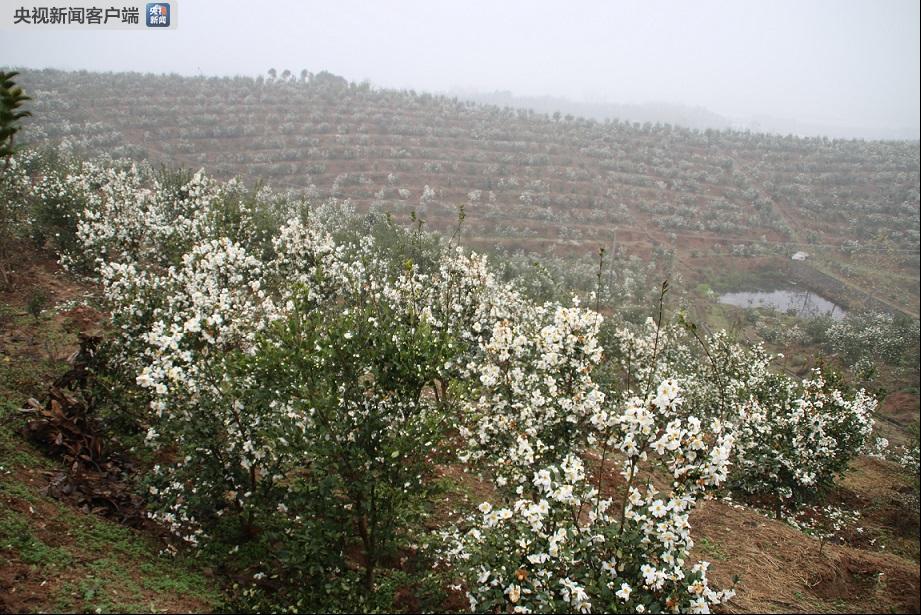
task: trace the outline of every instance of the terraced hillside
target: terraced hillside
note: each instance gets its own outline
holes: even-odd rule
[[[599,121],[482,105],[410,91],[381,90],[324,72],[276,79],[183,77],[46,71],[23,71],[22,83],[34,98],[31,139],[66,139],[75,144],[192,168],[298,190],[315,199],[348,198],[360,209],[377,208],[403,216],[414,210],[434,228],[452,228],[461,204],[466,210],[465,234],[467,242],[561,255],[591,253],[596,246],[615,244],[623,253],[644,256],[671,250],[691,273],[701,269],[746,270],[745,259],[760,255],[788,256],[799,249],[810,253],[809,266],[839,281],[853,297],[868,296],[917,318],[919,298],[919,143],[808,139],[728,131],[697,131],[672,126]]]

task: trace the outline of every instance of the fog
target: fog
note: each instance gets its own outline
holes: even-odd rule
[[[178,2],[176,31],[45,31],[8,28],[0,31],[0,64],[23,67],[181,73],[188,75],[264,74],[268,68],[333,72],[354,81],[370,80],[373,85],[482,97],[498,90],[531,100],[548,97],[569,99],[575,112],[607,106],[612,114],[629,114],[629,109],[682,107],[711,118],[707,123],[781,132],[867,138],[919,138],[919,8],[917,0],[639,2],[431,1],[345,2],[280,1],[257,3],[228,0],[187,0]],[[681,123],[682,109],[671,114]]]

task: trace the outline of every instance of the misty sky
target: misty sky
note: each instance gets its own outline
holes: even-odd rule
[[[766,115],[817,124],[871,128],[917,139],[919,123],[919,5],[917,0],[849,0],[599,1],[595,2],[387,0],[359,2],[188,0],[179,2],[177,31],[44,31],[0,30],[0,65],[197,74],[263,74],[268,67],[332,71],[354,81],[369,79],[374,85],[443,92],[460,88],[484,91],[509,90],[519,95],[554,95],[579,100],[624,103],[663,102],[699,106],[732,118]]]

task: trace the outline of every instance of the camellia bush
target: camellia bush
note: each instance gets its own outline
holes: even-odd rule
[[[725,333],[719,332],[703,340],[693,327],[680,318],[668,327],[658,328],[650,320],[640,331],[620,330],[616,332],[613,352],[625,379],[672,376],[694,401],[696,416],[723,421],[735,436],[729,485],[735,492],[761,504],[768,503],[779,516],[782,509],[791,509],[801,502],[817,500],[847,468],[849,463],[871,442],[877,400],[863,389],[850,393],[831,384],[819,368],[813,369],[808,378],[800,381],[771,370],[774,359],[760,344],[746,347],[731,341]],[[695,346],[704,355],[699,361],[695,357]],[[653,361],[654,349],[658,346],[659,361]]]
[[[876,360],[892,365],[905,364],[909,365],[916,364],[919,333],[918,321],[902,315],[896,316],[886,313],[864,311],[850,314],[844,319],[833,323],[828,328],[826,334],[826,345],[830,351],[836,353],[849,365],[853,365],[862,360]]]
[[[466,578],[471,611],[513,610],[517,612],[617,612],[704,611],[732,596],[732,591],[715,591],[708,586],[705,562],[686,567],[692,543],[688,515],[700,496],[725,480],[733,440],[717,420],[707,425],[684,412],[680,388],[667,379],[646,399],[632,398],[619,410],[599,404],[583,423],[573,414],[562,414],[561,421],[568,424],[565,440],[541,441],[539,432],[530,434],[526,423],[508,428],[517,433],[517,444],[507,449],[507,457],[484,456],[486,466],[498,465],[496,487],[501,500],[482,503],[467,532],[455,535],[451,554],[458,568],[469,572]],[[581,455],[591,440],[621,453],[620,471],[627,484],[620,498],[602,490],[603,460],[596,479],[589,478]],[[669,478],[660,492],[655,485],[657,472]],[[494,442],[478,440],[472,448],[490,447]],[[507,471],[509,464],[515,464],[524,471]],[[543,460],[532,451],[544,452]]]
[[[814,369],[810,378],[798,384],[783,378],[768,378],[757,395],[750,396],[740,412],[737,434],[738,451],[736,457],[735,486],[744,493],[769,497],[774,500],[778,517],[783,503],[788,500],[793,503],[811,499],[830,487],[834,479],[845,471],[850,460],[855,457],[871,436],[874,422],[872,416],[878,402],[862,389],[849,397],[829,386],[819,369]]]
[[[603,320],[598,312],[575,306],[530,306],[518,319],[499,321],[470,367],[480,395],[467,399],[464,458],[493,480],[497,499],[483,502],[467,521],[468,529],[446,533],[447,552],[456,570],[463,573],[471,611],[566,612],[705,611],[733,595],[709,588],[705,563],[687,565],[692,542],[688,517],[698,499],[726,480],[734,437],[718,418],[702,421],[693,400],[688,404],[676,379],[654,380],[667,345],[661,320],[650,327],[654,339],[634,336],[624,329],[616,333],[624,363],[636,363],[629,379],[639,391],[607,377],[600,334]],[[603,483],[609,465],[619,468],[626,485],[617,495]],[[602,452],[594,477],[586,469],[591,450]]]

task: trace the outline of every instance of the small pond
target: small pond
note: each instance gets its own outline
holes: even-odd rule
[[[718,302],[744,308],[769,308],[782,312],[791,312],[800,317],[811,317],[823,315],[829,315],[836,320],[842,320],[846,314],[844,309],[832,302],[811,291],[791,290],[776,290],[772,291],[752,291],[723,293],[719,298]]]

